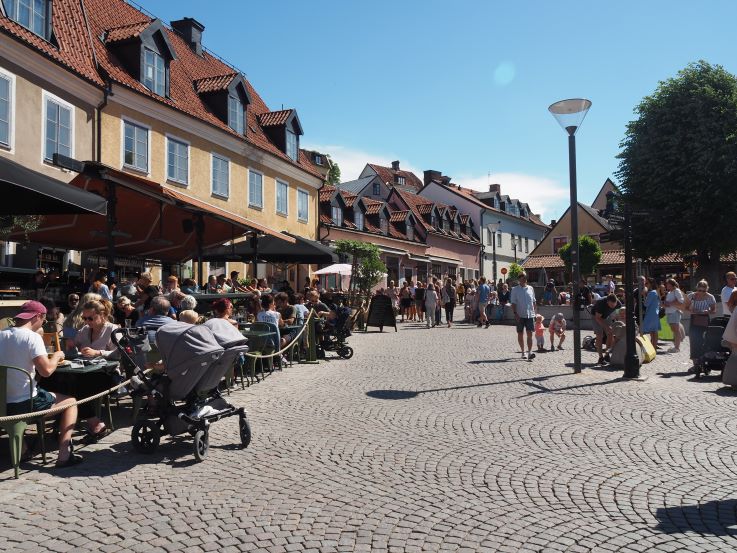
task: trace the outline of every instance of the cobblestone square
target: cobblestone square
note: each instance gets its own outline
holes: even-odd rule
[[[249,449],[239,449],[236,418],[212,425],[210,455],[204,463],[194,463],[190,438],[165,439],[153,456],[136,454],[130,446],[129,428],[118,429],[98,444],[81,449],[86,462],[62,473],[26,464],[20,480],[13,480],[4,448],[0,474],[0,549],[8,551],[249,551],[258,552],[403,551],[734,551],[737,547],[737,500],[735,396],[713,376],[695,382],[685,372],[689,365],[686,353],[662,355],[643,368],[644,382],[622,381],[621,372],[589,367],[580,376],[571,373],[572,350],[540,354],[530,363],[519,358],[513,327],[474,328],[467,325],[429,329],[417,323],[403,323],[398,331],[356,333],[350,339],[355,358],[292,366],[229,398],[247,408],[255,436]],[[593,363],[596,354],[584,352],[584,363]]]

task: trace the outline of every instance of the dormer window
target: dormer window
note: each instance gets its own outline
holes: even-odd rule
[[[460,226],[458,222],[454,223],[454,231],[456,234],[460,234]]]
[[[338,227],[342,226],[343,220],[343,216],[342,209],[338,206],[332,206],[332,221],[333,225]]]
[[[357,228],[360,232],[364,230],[364,215],[360,210],[356,210],[354,213],[354,223]]]
[[[236,132],[241,135],[245,134],[245,111],[244,106],[240,99],[233,95],[228,95],[228,126]]]
[[[166,65],[162,56],[147,48],[144,51],[144,74],[143,85],[156,94],[162,96],[166,96]]]
[[[376,182],[373,184],[373,188],[372,193],[374,196],[379,196],[381,193],[381,187],[380,183]]]
[[[48,41],[51,39],[51,0],[4,0],[3,3],[7,17]]]
[[[451,231],[450,230],[450,224],[448,219],[445,219],[443,222],[443,230],[447,232]]]
[[[406,231],[407,236],[410,241],[414,240],[414,227],[410,224],[408,222],[407,227],[407,233]]]
[[[438,227],[438,224],[437,217],[434,213],[431,216],[431,226],[435,229],[439,228]]]
[[[319,154],[315,154],[314,161],[315,159],[315,164],[321,166],[323,165],[323,160],[321,155]]]
[[[388,234],[388,220],[386,217],[382,216],[380,219],[380,228],[381,232],[384,236]]]
[[[293,132],[287,128],[286,133],[286,153],[293,161],[297,161],[298,157],[298,140],[297,135]]]
[[[396,183],[399,185],[405,185],[405,183],[406,181],[404,176],[400,176],[398,174],[396,177]]]

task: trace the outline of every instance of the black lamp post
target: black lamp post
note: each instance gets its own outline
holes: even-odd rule
[[[496,248],[496,244],[497,238],[496,234],[499,230],[501,225],[501,221],[497,221],[496,223],[489,223],[487,226],[488,231],[491,233],[492,243],[492,264],[493,280],[496,287],[497,281],[497,269]]]
[[[568,134],[569,152],[570,198],[571,230],[571,256],[573,287],[573,300],[574,344],[574,373],[581,373],[581,354],[580,307],[579,289],[581,277],[580,271],[579,254],[578,212],[576,166],[575,135],[592,104],[588,99],[567,99],[555,103],[549,106],[549,111]]]

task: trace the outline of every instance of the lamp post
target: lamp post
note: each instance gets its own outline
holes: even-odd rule
[[[514,259],[515,265],[518,261],[518,256],[517,254],[518,250],[521,250],[521,237],[515,237],[517,238],[512,237],[512,243],[514,255]]]
[[[580,98],[563,100],[550,105],[548,109],[568,135],[569,153],[570,199],[571,229],[571,256],[573,287],[573,291],[574,350],[574,373],[581,373],[581,348],[579,287],[581,278],[579,256],[578,214],[576,164],[575,135],[592,104],[589,100]]]
[[[496,223],[489,223],[487,226],[488,231],[491,233],[492,243],[492,268],[494,283],[496,286],[497,278],[497,270],[496,247],[496,243],[497,239],[496,234],[499,230],[501,225],[501,221],[497,221]]]

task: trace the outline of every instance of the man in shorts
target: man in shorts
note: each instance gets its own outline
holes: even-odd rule
[[[479,321],[477,325],[479,327],[485,325],[488,329],[489,325],[489,321],[486,312],[486,308],[489,302],[490,292],[490,288],[486,282],[486,278],[482,276],[479,280],[480,284],[477,291],[479,304],[478,303],[479,315]]]
[[[35,385],[34,377],[37,371],[42,377],[49,377],[64,358],[63,351],[57,351],[49,356],[39,331],[45,322],[47,310],[39,301],[27,301],[21,307],[21,311],[14,317],[16,325],[0,332],[0,365],[20,368],[27,372],[30,378],[12,370],[8,372],[6,399],[8,416],[47,410],[55,406],[70,405],[60,413],[59,438],[59,449],[56,468],[63,468],[77,464],[82,461],[81,456],[73,454],[71,444],[72,432],[77,419],[77,407],[73,398],[49,392]]]
[[[531,361],[535,356],[532,351],[532,338],[534,327],[536,312],[536,301],[534,291],[532,287],[527,285],[527,274],[521,273],[518,278],[519,284],[512,289],[510,300],[515,318],[519,344],[522,354],[522,359],[527,359]],[[527,357],[525,354],[523,335],[524,330],[527,334]]]
[[[616,310],[622,307],[621,303],[613,293],[597,301],[592,310],[592,324],[596,337],[596,347],[599,357],[598,364],[610,363],[610,356],[608,352],[612,347],[614,340],[614,335],[612,325],[609,319],[610,315]],[[605,334],[607,343],[607,352],[602,355],[602,350]]]

